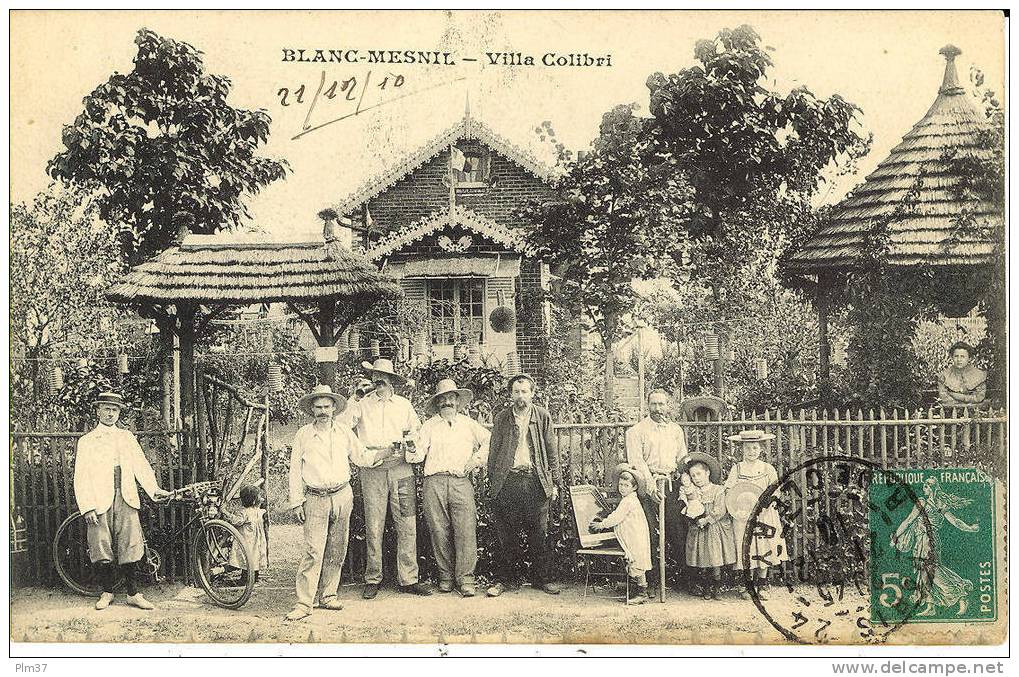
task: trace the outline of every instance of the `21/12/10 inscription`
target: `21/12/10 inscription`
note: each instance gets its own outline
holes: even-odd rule
[[[301,131],[290,139],[297,140],[308,134],[338,122],[406,98],[465,80],[461,77],[413,90],[406,87],[406,78],[402,74],[390,72],[378,74],[369,69],[363,77],[351,76],[329,79],[323,70],[312,94],[308,94],[313,90],[304,82],[293,88],[281,86],[275,94],[280,100],[281,106],[308,105]],[[323,122],[312,121],[317,112],[325,117],[324,110],[335,116],[337,105],[342,107],[342,113]]]

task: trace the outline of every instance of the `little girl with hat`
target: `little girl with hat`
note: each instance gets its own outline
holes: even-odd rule
[[[731,528],[731,519],[727,512],[724,497],[724,488],[716,483],[720,478],[720,468],[717,459],[700,452],[692,452],[686,456],[683,471],[688,473],[698,493],[704,512],[694,520],[695,527],[688,531],[686,549],[686,561],[689,566],[702,570],[701,594],[704,599],[720,599],[719,592],[722,566],[733,564],[736,560],[736,551]]]
[[[783,536],[781,519],[774,505],[768,505],[760,510],[755,519],[755,523],[771,527],[771,529],[756,529],[750,541],[749,562],[745,562],[742,553],[749,514],[733,514],[733,532],[736,545],[739,551],[734,568],[742,570],[749,569],[758,576],[760,583],[756,586],[760,599],[768,599],[768,568],[788,560],[785,541]],[[768,441],[776,437],[761,430],[748,430],[727,438],[741,447],[741,460],[732,467],[725,482],[728,503],[732,504],[737,494],[748,494],[749,498],[743,502],[753,505],[760,494],[770,486],[777,483],[778,477],[775,467],[760,458]],[[749,597],[746,592],[742,591],[740,596]]]

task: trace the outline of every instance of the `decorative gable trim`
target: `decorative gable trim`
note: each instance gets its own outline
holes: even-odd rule
[[[367,253],[369,259],[375,261],[388,256],[408,245],[412,244],[437,231],[448,226],[460,225],[469,230],[484,236],[509,249],[522,252],[528,252],[519,233],[504,226],[490,218],[460,205],[455,205],[451,216],[449,206],[437,210],[417,221],[380,239]]]
[[[550,184],[556,176],[555,170],[540,161],[527,151],[498,134],[482,122],[467,115],[457,123],[427,143],[414,154],[402,160],[382,174],[369,180],[335,207],[339,214],[348,215],[368,201],[376,197],[395,185],[400,180],[437,156],[451,145],[462,139],[476,140],[509,159],[542,181]]]

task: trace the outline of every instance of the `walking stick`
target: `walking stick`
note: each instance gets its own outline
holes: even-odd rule
[[[659,482],[659,494],[660,498],[658,508],[658,513],[659,532],[658,536],[659,544],[659,594],[660,602],[664,604],[665,598],[665,585],[666,581],[665,576],[665,488],[669,478],[662,478]]]

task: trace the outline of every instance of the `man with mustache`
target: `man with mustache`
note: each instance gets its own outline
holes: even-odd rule
[[[671,397],[665,390],[657,389],[648,395],[648,416],[626,431],[626,461],[640,473],[647,488],[647,494],[640,497],[649,524],[653,563],[658,561],[659,528],[665,530],[666,551],[675,562],[678,572],[678,582],[682,585],[689,580],[685,554],[688,521],[682,512],[684,507],[677,468],[688,453],[684,432],[678,424],[669,420],[668,411]],[[654,567],[648,572],[649,594],[653,594],[653,588],[660,584],[658,568]],[[659,504],[665,500],[665,525],[659,524]]]
[[[458,387],[453,379],[442,379],[436,386],[435,394],[426,402],[426,411],[432,415],[421,427],[416,440],[415,451],[407,454],[407,461],[413,463],[424,461],[423,504],[439,575],[439,592],[448,593],[457,587],[464,598],[477,595],[474,574],[477,561],[477,511],[470,474],[486,464],[490,433],[475,420],[461,413],[474,396],[471,390]]]
[[[512,405],[499,413],[494,420],[489,452],[488,467],[493,514],[502,556],[497,582],[486,591],[489,596],[498,596],[507,590],[519,588],[518,568],[523,558],[519,534],[521,530],[526,532],[532,563],[529,574],[533,586],[549,594],[560,594],[561,588],[552,581],[552,557],[547,542],[547,534],[550,500],[557,499],[560,476],[557,447],[549,411],[532,403],[535,382],[528,374],[519,374],[510,379],[509,386]]]
[[[420,427],[420,421],[410,401],[394,393],[394,385],[405,385],[406,379],[396,374],[391,360],[380,358],[373,363],[363,362],[362,367],[369,372],[375,389],[361,400],[351,405],[349,417],[350,424],[370,454],[370,460],[363,462],[354,461],[359,465],[366,527],[366,566],[363,599],[376,598],[383,577],[382,556],[382,540],[387,512],[391,512],[397,535],[397,576],[401,592],[419,595],[432,595],[431,588],[419,581],[416,536],[417,497],[414,470],[404,457],[403,441],[412,439]]]
[[[334,421],[334,416],[346,407],[346,399],[332,392],[328,385],[319,385],[299,400],[298,408],[313,418],[313,422],[302,427],[297,433],[293,442],[289,475],[289,504],[299,522],[304,525],[305,552],[298,569],[296,580],[297,605],[285,618],[292,621],[308,617],[315,606],[329,610],[339,610],[343,608],[337,597],[343,563],[346,557],[353,500],[351,485],[350,461],[360,464],[369,462],[369,454],[348,427]]]

